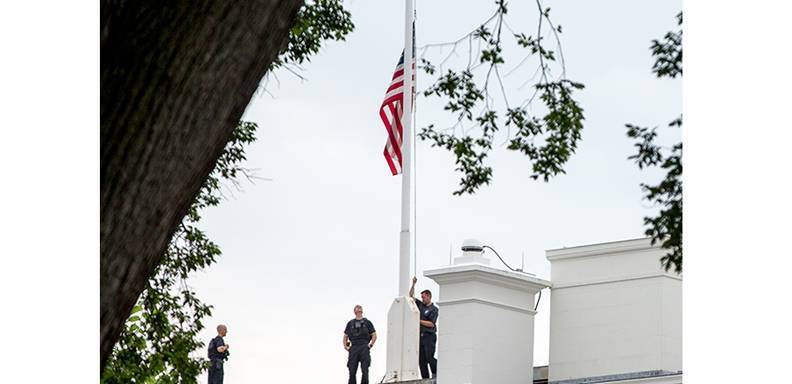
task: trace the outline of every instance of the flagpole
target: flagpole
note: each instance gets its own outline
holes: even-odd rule
[[[382,382],[393,383],[421,379],[418,365],[419,355],[419,313],[415,303],[407,297],[410,279],[411,231],[411,208],[412,144],[413,133],[412,129],[413,49],[413,0],[405,0],[405,37],[403,69],[402,127],[401,143],[402,151],[402,182],[401,223],[399,258],[398,292],[388,312],[386,374]]]
[[[410,228],[411,220],[411,187],[412,165],[411,157],[412,153],[412,121],[413,55],[413,5],[412,0],[405,0],[405,30],[404,69],[403,116],[401,120],[403,129],[402,138],[402,189],[400,247],[399,268],[398,296],[407,295],[409,288],[410,277],[409,272],[410,268],[411,240]]]

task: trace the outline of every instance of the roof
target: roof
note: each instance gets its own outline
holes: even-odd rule
[[[656,378],[681,375],[681,371],[675,372],[664,370],[654,370],[616,374],[590,377],[552,381],[548,382],[547,369],[546,365],[541,367],[534,367],[534,384],[584,384],[607,383],[621,382],[621,381],[641,379]],[[544,375],[537,375],[537,373],[544,373]]]

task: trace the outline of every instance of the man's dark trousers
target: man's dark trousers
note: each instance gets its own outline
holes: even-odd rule
[[[368,344],[352,345],[349,351],[348,361],[347,365],[349,369],[349,377],[348,384],[356,384],[356,376],[358,364],[359,362],[362,373],[361,384],[369,384],[368,377],[368,371],[371,361]]]
[[[222,384],[223,382],[224,371],[223,370],[223,360],[215,359],[210,360],[210,366],[208,372],[208,384]]]
[[[419,359],[419,365],[422,378],[430,378],[429,373],[430,369],[432,373],[432,377],[436,377],[437,371],[437,361],[435,357],[436,339],[436,333],[425,332],[421,334],[420,340]]]

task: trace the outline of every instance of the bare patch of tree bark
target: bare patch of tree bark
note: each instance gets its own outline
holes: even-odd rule
[[[104,366],[134,303],[158,264],[172,235],[218,158],[267,69],[287,42],[288,34],[303,0],[191,1],[142,1],[104,0],[101,4],[100,42],[101,46],[100,154],[100,370]]]

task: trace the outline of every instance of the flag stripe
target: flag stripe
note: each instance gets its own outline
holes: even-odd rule
[[[388,133],[389,137],[386,146],[388,152],[392,153],[397,157],[400,164],[401,164],[401,152],[400,148],[401,142],[401,127],[397,125],[397,130],[394,130],[392,123],[396,121],[394,117],[396,114],[392,107],[392,103],[386,106],[388,107],[381,110],[381,117]]]

